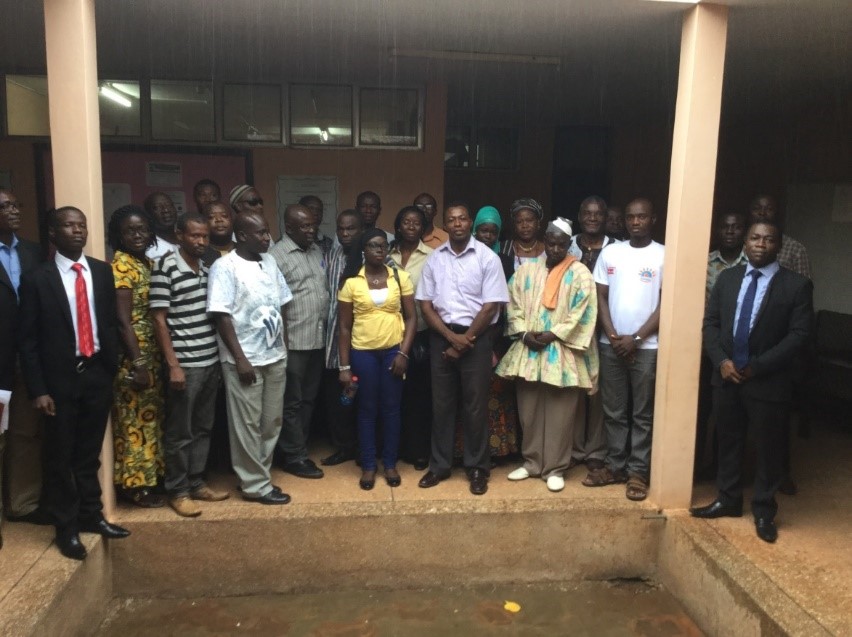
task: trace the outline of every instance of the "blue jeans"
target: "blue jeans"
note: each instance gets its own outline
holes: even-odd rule
[[[396,346],[385,350],[351,350],[350,359],[353,374],[359,378],[357,419],[361,466],[363,471],[376,470],[376,428],[377,418],[381,413],[384,441],[382,453],[382,461],[385,469],[395,468],[397,461],[400,441],[401,419],[400,407],[403,387],[403,379],[393,375],[389,369],[400,348]]]

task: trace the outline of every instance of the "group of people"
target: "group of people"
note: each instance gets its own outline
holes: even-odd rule
[[[393,234],[376,226],[382,211],[380,195],[367,190],[336,217],[336,237],[322,235],[323,202],[312,194],[285,208],[281,238],[273,243],[258,190],[247,184],[235,186],[225,201],[217,183],[204,179],[193,188],[197,210],[179,215],[169,197],[161,192],[114,211],[107,227],[112,266],[82,254],[88,237],[85,213],[70,206],[49,211],[47,233],[55,255],[42,263],[38,246],[18,237],[22,210],[13,194],[0,190],[0,299],[2,303],[0,389],[11,389],[10,432],[0,435],[0,459],[6,442],[8,520],[55,525],[59,551],[74,559],[86,558],[80,531],[120,539],[130,532],[104,519],[97,473],[107,418],[112,412],[115,485],[120,498],[140,507],[171,506],[179,516],[198,517],[201,503],[229,498],[204,480],[216,417],[226,420],[231,463],[243,499],[267,505],[287,504],[291,498],[271,481],[273,461],[295,477],[319,480],[325,473],[308,455],[308,439],[317,420],[324,420],[334,450],[321,465],[358,462],[360,489],[374,488],[380,461],[385,482],[400,486],[399,459],[425,470],[418,487],[435,488],[460,463],[476,496],[486,493],[493,462],[520,452],[524,462],[508,474],[510,481],[540,477],[551,492],[564,489],[564,472],[581,462],[587,464],[586,487],[625,484],[627,499],[644,500],[648,492],[664,247],[652,239],[656,218],[651,201],[636,198],[621,212],[594,195],[581,202],[576,225],[561,216],[549,221],[535,199],[517,199],[508,211],[508,238],[501,242],[503,216],[491,205],[474,212],[461,201],[444,206],[442,228],[436,227],[437,201],[425,192],[396,214]],[[770,448],[780,437],[771,422],[784,419],[786,367],[807,337],[808,279],[784,269],[805,250],[778,231],[773,200],[747,225],[739,215],[726,215],[718,249],[709,256],[705,345],[715,385],[713,417],[718,433],[719,499],[692,514],[710,518],[742,512],[742,487],[738,464],[748,420],[762,432],[758,443]],[[786,460],[774,449],[760,456],[753,510],[767,540]],[[746,270],[765,272],[756,290],[743,283]],[[774,302],[770,328],[759,320],[762,303]],[[217,414],[217,396],[224,395],[227,415]],[[752,328],[738,319],[749,314]]]

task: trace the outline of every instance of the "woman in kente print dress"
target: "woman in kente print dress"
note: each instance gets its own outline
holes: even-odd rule
[[[113,212],[108,229],[109,242],[114,252],[112,264],[116,290],[119,331],[124,350],[121,366],[115,381],[115,396],[113,418],[114,448],[114,479],[119,496],[143,508],[164,506],[164,498],[152,491],[165,470],[161,447],[161,427],[163,415],[163,400],[161,390],[161,356],[155,340],[148,302],[152,261],[145,256],[146,249],[156,241],[150,216],[145,210],[136,206],[125,206]]]

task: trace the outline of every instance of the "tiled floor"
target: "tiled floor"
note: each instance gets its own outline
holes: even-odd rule
[[[794,470],[800,493],[793,497],[779,495],[779,541],[773,546],[757,540],[750,517],[703,521],[784,589],[790,597],[809,611],[835,634],[852,634],[852,540],[852,508],[849,495],[852,484],[852,430],[824,422],[815,424],[811,439],[795,439]],[[604,502],[621,507],[648,508],[625,500],[623,485],[591,489],[579,484],[586,472],[583,466],[572,469],[566,476],[566,488],[560,493],[549,493],[543,481],[533,478],[520,482],[510,482],[505,477],[517,464],[501,466],[493,470],[488,493],[480,498],[470,495],[464,471],[455,469],[452,478],[429,490],[416,487],[421,474],[405,463],[399,465],[403,485],[393,489],[387,486],[379,473],[374,491],[362,491],[358,486],[360,471],[353,462],[326,469],[326,477],[320,480],[299,479],[275,470],[273,481],[294,498],[290,505],[280,508],[282,517],[300,513],[308,514],[313,505],[334,503],[389,502],[407,504],[454,501],[472,504],[482,499],[532,503],[556,498],[592,505]],[[5,546],[0,553],[0,601],[45,551],[51,550],[52,529],[30,525],[3,523]],[[213,476],[212,485],[230,490],[232,497],[223,503],[201,503],[208,517],[239,517],[251,511],[257,515],[258,504],[242,501],[236,488],[236,477],[231,474]],[[115,519],[131,528],[135,520],[178,520],[169,508],[144,511],[120,504]],[[705,483],[695,488],[695,503],[707,503],[713,498],[713,484]],[[326,448],[316,448],[311,455],[316,460],[328,453]],[[263,516],[279,513],[265,510]]]

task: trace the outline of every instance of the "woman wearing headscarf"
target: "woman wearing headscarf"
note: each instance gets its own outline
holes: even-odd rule
[[[593,276],[587,267],[568,254],[571,238],[571,226],[569,220],[558,218],[548,226],[545,236],[545,258],[524,263],[517,270],[510,284],[510,302],[507,309],[507,334],[516,339],[495,372],[502,377],[516,380],[517,401],[523,435],[522,453],[525,463],[508,475],[509,480],[521,480],[538,475],[547,481],[547,489],[559,492],[564,486],[563,475],[571,459],[574,427],[580,402],[584,394],[596,391],[599,362],[594,334],[597,317],[597,298]]]
[[[360,458],[362,473],[359,484],[363,490],[374,488],[376,471],[376,421],[381,416],[384,436],[382,458],[386,482],[390,487],[400,486],[401,479],[396,468],[400,438],[401,422],[400,405],[404,379],[416,330],[414,290],[407,272],[393,269],[385,264],[388,248],[385,230],[371,228],[364,231],[359,241],[359,247],[351,251],[343,272],[338,298],[339,334],[339,380],[345,390],[352,390],[353,376],[358,376],[358,401],[357,418]]]
[[[544,216],[542,206],[533,198],[522,198],[513,202],[510,208],[510,217],[512,224],[512,235],[511,239],[504,241],[501,247],[500,253],[509,257],[513,265],[512,271],[516,271],[522,264],[530,260],[539,258],[544,256],[543,243],[540,239],[541,224]]]
[[[498,210],[492,206],[484,206],[478,212],[475,218],[473,229],[473,233],[476,239],[492,249],[498,256],[501,260],[506,280],[508,282],[514,272],[514,266],[512,257],[500,253],[500,245],[499,238],[502,228],[502,219]]]
[[[511,382],[492,374],[488,400],[489,440],[490,452],[492,460],[505,458],[518,452],[518,418],[514,387]],[[502,220],[499,212],[494,206],[485,206],[479,210],[474,220],[473,233],[476,239],[494,250],[500,257],[507,282],[513,274],[512,259],[498,253],[499,244],[498,240],[502,224]],[[509,341],[502,336],[506,316],[502,315],[493,328],[498,335],[494,340],[493,367],[509,347]],[[463,443],[460,423],[457,424],[455,456],[462,457]]]

